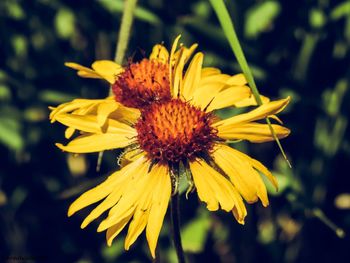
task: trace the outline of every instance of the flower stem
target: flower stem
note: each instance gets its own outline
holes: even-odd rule
[[[171,216],[172,230],[172,234],[174,245],[175,247],[178,260],[179,263],[185,263],[185,261],[184,252],[182,247],[180,231],[179,220],[179,194],[177,193],[171,197]]]
[[[123,14],[121,24],[119,31],[117,43],[115,51],[115,55],[114,59],[116,63],[121,64],[122,64],[125,54],[126,49],[129,41],[130,33],[133,21],[134,11],[136,7],[137,3],[137,0],[125,0]],[[101,165],[104,151],[100,152],[99,153],[96,167],[96,171],[99,172]],[[112,85],[111,84],[109,91],[109,96],[113,95]]]
[[[339,227],[328,218],[321,209],[317,208],[311,210],[311,215],[317,218],[326,225],[332,230],[334,231],[336,235],[340,238],[344,238],[346,234],[345,235],[345,231],[341,228]]]
[[[233,21],[231,19],[225,4],[223,0],[209,0],[218,18],[222,28],[228,41],[235,56],[246,78],[251,89],[255,99],[258,105],[262,105],[262,101],[253,76],[242,49],[235,30]],[[269,127],[270,131],[276,142],[283,156],[290,168],[292,167],[277,136],[271,125],[269,118],[266,118],[266,121]]]
[[[118,38],[118,40],[115,52],[115,56],[114,60],[119,64],[122,64],[127,46],[129,41],[130,33],[133,21],[134,13],[135,7],[136,9],[137,0],[125,0],[124,9],[120,28]]]

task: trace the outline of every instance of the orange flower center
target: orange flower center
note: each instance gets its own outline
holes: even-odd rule
[[[213,143],[218,140],[217,131],[211,125],[215,119],[210,113],[206,113],[198,108],[178,99],[173,99],[169,101],[161,104],[153,104],[143,111],[140,119],[136,124],[136,129],[138,133],[138,139],[140,146],[147,154],[148,158],[156,162],[173,163],[177,163],[187,159],[192,160],[198,156],[205,156],[213,147]]]
[[[167,65],[155,60],[144,59],[138,63],[132,63],[118,78],[112,87],[114,93],[117,101],[128,107],[138,108],[142,108],[151,104],[154,102],[159,102],[159,103],[170,100],[171,96],[170,92],[169,73]]]

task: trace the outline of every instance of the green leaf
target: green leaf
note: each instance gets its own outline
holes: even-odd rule
[[[211,9],[209,4],[206,0],[204,1],[200,1],[195,3],[192,7],[192,12],[198,17],[202,17],[200,18],[205,19],[209,18],[211,11]]]
[[[75,97],[73,95],[57,91],[53,90],[45,90],[40,93],[39,98],[42,101],[48,103],[60,103],[69,101],[74,99]]]
[[[267,30],[273,22],[273,21],[279,14],[281,9],[280,4],[276,1],[264,1],[250,8],[246,14],[245,27],[244,29],[246,38],[256,38],[260,34]]]
[[[116,260],[124,251],[124,240],[121,238],[117,238],[113,245],[114,246],[109,247],[105,245],[102,247],[101,252],[102,255],[105,260],[105,262],[117,262]]]
[[[183,247],[185,251],[193,253],[199,253],[203,251],[204,247],[207,237],[209,228],[211,223],[210,219],[206,210],[202,210],[198,216],[187,224],[182,230],[181,232],[182,242]]]
[[[270,220],[265,220],[260,222],[259,221],[258,230],[258,238],[257,236],[258,241],[262,244],[269,244],[273,242],[276,238],[276,227],[274,223]]]
[[[24,36],[20,35],[16,35],[11,39],[12,45],[17,56],[21,57],[26,56],[27,52],[27,47],[28,45],[27,40]]]
[[[204,36],[213,40],[217,43],[221,43],[225,41],[225,36],[218,26],[213,25],[209,23],[201,18],[195,17],[188,17],[186,16],[178,19],[179,23],[191,28],[195,30]]]
[[[24,117],[27,121],[34,122],[39,122],[45,120],[47,120],[47,115],[46,110],[43,109],[45,108],[37,107],[28,107],[24,112]]]
[[[22,149],[24,145],[24,141],[22,137],[20,132],[21,128],[20,122],[14,118],[0,116],[0,142],[12,150],[20,150]]]
[[[11,98],[11,93],[9,87],[6,85],[0,84],[0,100],[10,100]]]
[[[157,25],[161,24],[161,19],[156,15],[147,9],[137,6],[139,7],[136,7],[134,15],[135,15],[135,18],[153,25]],[[111,13],[115,14],[116,13],[122,13],[123,11],[124,5],[124,1],[122,0],[99,0],[98,2],[107,10]]]
[[[309,22],[311,26],[315,28],[319,28],[323,27],[326,22],[326,17],[323,11],[319,9],[311,9],[309,16]]]
[[[350,16],[350,2],[348,1],[346,2],[344,2],[336,6],[331,12],[330,16],[332,20],[337,20],[343,17]]]
[[[65,8],[60,8],[55,17],[55,28],[59,36],[64,39],[68,39],[74,34],[75,28],[75,16],[73,12],[69,9]]]
[[[8,16],[16,20],[21,20],[25,18],[25,13],[20,4],[15,1],[5,1],[5,6]]]

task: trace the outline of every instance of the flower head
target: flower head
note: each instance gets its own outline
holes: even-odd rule
[[[138,108],[143,108],[155,102],[159,102],[159,103],[170,100],[171,95],[170,93],[170,89],[168,65],[156,60],[143,59],[140,63],[132,63],[127,67],[123,73],[119,75],[112,87],[112,89],[115,95],[115,99],[122,104],[129,107]]]
[[[170,164],[177,163],[181,161],[192,160],[198,156],[204,155],[212,150],[214,143],[218,140],[217,131],[212,125],[215,119],[211,113],[207,113],[192,105],[179,99],[172,99],[167,102],[159,104],[153,104],[143,112],[140,119],[136,122],[135,126],[137,133],[137,138],[141,148],[147,155],[150,160],[166,164]]]
[[[252,203],[260,199],[264,206],[268,205],[267,191],[259,172],[265,175],[277,189],[277,181],[262,163],[227,145],[230,140],[246,140],[257,143],[274,140],[268,125],[256,122],[281,112],[289,102],[289,98],[270,102],[267,98],[263,98],[264,104],[248,112],[221,120],[215,115],[214,110],[234,106],[256,105],[243,75],[229,76],[214,68],[202,68],[203,55],[200,51],[190,59],[196,45],[189,48],[182,46],[177,50],[177,37],[170,53],[161,45],[156,45],[149,59],[145,59],[138,63],[134,63],[122,70],[112,79],[110,74],[103,72],[75,66],[83,77],[103,77],[113,85],[115,100],[111,98],[106,99],[111,106],[103,106],[104,110],[98,110],[106,102],[92,103],[91,110],[74,107],[72,103],[54,109],[51,118],[60,122],[72,129],[79,130],[82,134],[65,145],[57,144],[62,150],[77,153],[89,153],[125,147],[129,162],[111,176],[103,183],[81,195],[69,208],[69,216],[85,207],[102,200],[85,219],[81,227],[85,227],[104,212],[108,210],[110,214],[99,224],[98,231],[107,230],[107,244],[111,244],[113,240],[129,222],[129,226],[125,244],[127,250],[145,228],[150,251],[154,258],[156,245],[171,194],[176,191],[176,180],[172,180],[174,176],[178,178],[180,164],[189,171],[200,200],[205,202],[210,211],[221,209],[232,213],[238,222],[242,224],[247,213],[243,200]],[[272,127],[279,138],[285,138],[290,131],[283,126],[274,124]],[[139,113],[128,116],[129,111]],[[190,61],[186,70],[185,65]]]

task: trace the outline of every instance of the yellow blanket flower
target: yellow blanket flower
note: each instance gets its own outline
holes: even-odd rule
[[[130,161],[101,184],[81,195],[69,208],[69,217],[86,206],[101,201],[83,221],[82,229],[108,209],[109,215],[99,224],[98,231],[106,230],[107,244],[111,245],[112,241],[129,222],[129,226],[124,249],[129,248],[145,229],[152,258],[155,257],[155,250],[158,238],[171,195],[176,191],[180,167],[184,167],[190,173],[200,200],[206,203],[208,210],[213,211],[220,209],[231,212],[239,223],[243,224],[247,213],[243,199],[250,203],[260,200],[264,206],[268,205],[267,191],[259,172],[265,175],[277,190],[277,181],[266,167],[258,161],[229,146],[228,142],[234,140],[246,140],[256,143],[274,140],[267,124],[256,122],[269,116],[273,116],[283,110],[289,102],[289,98],[271,102],[265,97],[263,105],[245,113],[221,120],[215,114],[214,110],[234,106],[238,107],[256,104],[242,74],[233,76],[222,74],[217,68],[203,68],[203,53],[199,52],[192,57],[196,44],[189,48],[182,46],[178,47],[179,36],[174,42],[170,54],[164,46],[156,44],[149,59],[145,59],[138,63],[131,63],[124,69],[112,62],[95,62],[90,69],[73,63],[66,64],[78,70],[78,74],[83,77],[106,79],[112,86],[115,96],[102,100],[77,100],[52,109],[51,119],[62,123],[72,130],[78,130],[82,133],[66,145],[56,144],[63,151],[78,153],[90,153],[126,147]],[[290,132],[287,128],[274,124],[273,127],[278,138],[285,138]]]

